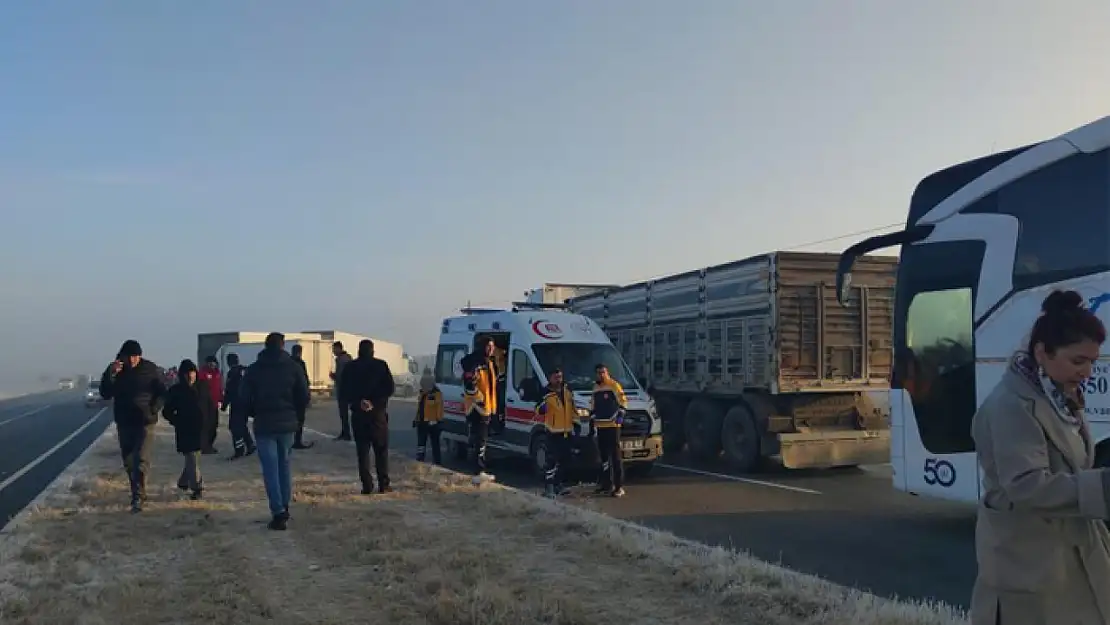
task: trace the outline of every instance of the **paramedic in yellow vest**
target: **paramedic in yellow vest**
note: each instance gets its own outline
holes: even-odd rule
[[[479,345],[480,350],[467,355],[463,360],[464,406],[469,432],[469,441],[475,464],[475,474],[484,477],[488,468],[486,455],[490,421],[492,416],[497,414],[497,377],[496,364],[492,358],[494,351],[494,342],[488,336]]]
[[[596,429],[598,450],[601,463],[597,494],[608,493],[615,497],[622,497],[625,493],[623,486],[623,465],[620,444],[621,423],[628,403],[622,387],[616,380],[612,379],[606,366],[601,364],[595,367],[596,378],[592,393],[590,409],[591,427]]]
[[[496,369],[496,381],[497,403],[498,409],[495,415],[495,432],[503,432],[506,425],[505,405],[506,401],[507,378],[506,374],[507,370],[507,351],[495,345],[493,354],[491,359]]]
[[[543,419],[546,436],[545,496],[550,498],[565,495],[570,491],[566,488],[566,472],[571,460],[572,438],[579,434],[581,427],[577,419],[577,413],[572,392],[565,383],[562,371],[557,368],[548,374],[549,384],[544,397],[536,406],[536,414]]]
[[[416,416],[412,424],[417,430],[417,443],[416,460],[422,462],[426,460],[426,446],[430,441],[433,464],[442,465],[440,440],[441,426],[444,410],[442,394],[435,384],[434,378],[426,374],[420,381],[421,391],[418,400]]]

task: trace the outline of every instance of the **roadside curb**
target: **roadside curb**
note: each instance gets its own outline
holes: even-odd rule
[[[107,437],[115,438],[115,432],[109,421],[102,432],[60,473],[31,501],[12,517],[4,527],[0,529],[0,540],[17,532],[42,505],[57,495],[65,488],[69,488],[79,478],[85,477],[88,469],[90,453]],[[105,407],[92,418],[99,419],[109,407]]]

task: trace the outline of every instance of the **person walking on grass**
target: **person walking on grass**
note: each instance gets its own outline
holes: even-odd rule
[[[374,344],[368,338],[359,342],[357,359],[346,366],[340,386],[343,393],[341,400],[349,406],[356,449],[359,476],[362,484],[362,493],[368,495],[374,493],[374,482],[370,472],[370,453],[373,449],[375,468],[378,480],[378,493],[391,493],[388,459],[388,400],[395,392],[395,383],[387,362],[374,357]]]
[[[222,411],[226,412],[230,411],[228,423],[229,431],[232,437],[234,453],[229,459],[234,460],[255,454],[255,444],[249,429],[248,418],[243,409],[241,394],[242,382],[246,369],[240,362],[239,355],[235,353],[230,353],[225,357],[228,368],[225,391],[223,395]]]
[[[176,451],[184,456],[184,466],[176,486],[182,491],[191,491],[191,499],[196,500],[202,498],[203,484],[199,464],[201,452],[204,447],[205,428],[217,412],[218,407],[208,387],[209,383],[206,379],[198,379],[198,368],[190,359],[184,359],[178,367],[178,381],[168,390],[162,415],[175,429]]]
[[[198,373],[198,377],[206,382],[213,401],[218,405],[224,403],[223,390],[223,381],[217,358],[209,355],[205,360],[205,366]],[[204,433],[202,453],[206,455],[214,455],[218,453],[218,449],[214,445],[218,435],[219,415],[218,411],[208,416],[204,428]]]
[[[306,418],[307,406],[298,413],[298,429],[295,436],[295,440],[292,448],[298,450],[303,450],[311,448],[314,443],[312,442],[305,444],[303,437],[304,425]],[[291,357],[304,374],[307,383],[311,388],[311,384],[308,380],[307,364],[303,359],[303,347],[299,344],[295,344],[291,350]]]
[[[253,418],[254,435],[271,517],[268,527],[273,530],[285,530],[290,519],[289,508],[292,497],[292,475],[290,463],[291,450],[298,427],[298,415],[309,403],[309,391],[306,379],[299,367],[284,349],[284,335],[275,332],[266,336],[264,348],[255,363],[249,366],[242,382],[242,398],[247,415]]]
[[[342,383],[346,366],[352,362],[352,358],[340,341],[335,341],[332,346],[335,359],[334,370],[330,375],[334,385],[334,393],[336,398],[341,425],[340,434],[334,439],[340,441],[352,441],[350,410],[349,404],[343,400]]]
[[[165,398],[166,390],[159,368],[153,362],[143,359],[141,346],[136,340],[127,340],[122,345],[115,360],[110,363],[102,375],[99,390],[101,397],[106,400],[113,400],[113,411],[120,451],[130,484],[131,512],[138,513],[147,499],[146,486],[150,462],[150,455],[154,440],[154,429]]]

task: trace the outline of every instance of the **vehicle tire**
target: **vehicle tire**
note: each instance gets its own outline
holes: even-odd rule
[[[721,409],[717,404],[710,400],[702,398],[692,400],[685,413],[685,435],[691,456],[699,460],[711,460],[719,457],[722,448],[721,443],[723,416]]]
[[[722,445],[726,462],[733,468],[742,472],[752,472],[758,469],[760,462],[760,435],[754,417],[749,409],[740,403],[731,407],[725,415],[722,428]]]
[[[627,464],[624,469],[627,476],[636,479],[640,479],[649,477],[655,466],[655,461],[650,462],[640,462]]]
[[[663,448],[665,453],[680,453],[687,443],[684,425],[684,411],[686,407],[680,398],[665,396],[660,398],[655,402],[662,422],[663,440]]]
[[[544,479],[546,470],[546,464],[549,452],[547,437],[543,432],[534,434],[530,447],[531,473],[539,479]]]

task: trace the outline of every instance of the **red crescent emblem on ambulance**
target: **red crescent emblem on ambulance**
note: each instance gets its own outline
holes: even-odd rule
[[[556,340],[563,337],[563,332],[557,324],[540,319],[532,323],[532,329],[540,337],[550,340]]]

